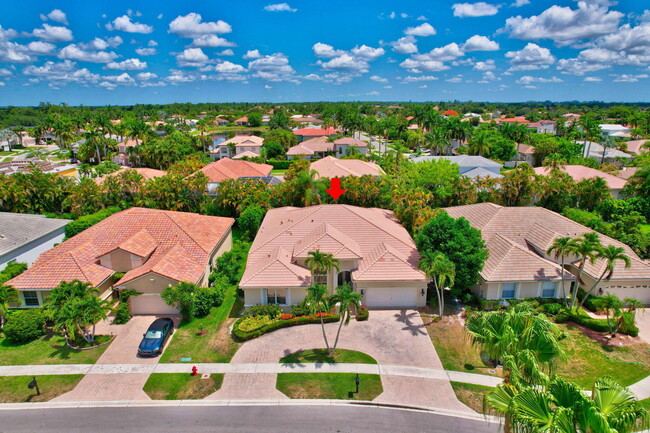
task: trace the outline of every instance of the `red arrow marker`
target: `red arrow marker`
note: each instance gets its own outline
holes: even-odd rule
[[[336,200],[346,191],[345,189],[341,189],[340,184],[340,179],[338,178],[332,178],[330,188],[325,191],[335,200]]]

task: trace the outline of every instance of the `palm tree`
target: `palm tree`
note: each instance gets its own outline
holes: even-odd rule
[[[331,297],[330,302],[334,305],[338,303],[339,307],[340,321],[333,347],[329,352],[330,354],[334,353],[338,344],[340,334],[343,324],[348,325],[351,319],[351,310],[353,306],[357,312],[361,307],[361,297],[360,293],[354,292],[349,282],[337,287],[335,294]]]
[[[598,279],[591,288],[585,295],[579,305],[580,309],[590,295],[598,286],[603,279],[608,280],[613,276],[614,270],[618,261],[624,262],[625,268],[631,267],[631,260],[622,247],[617,247],[613,245],[609,245],[600,249],[595,258],[605,260],[606,263],[602,273]]]
[[[317,249],[314,251],[309,251],[308,256],[305,261],[306,266],[309,268],[312,274],[312,281],[318,284],[323,284],[318,280],[317,276],[325,275],[325,285],[327,286],[328,275],[332,269],[340,270],[339,262],[331,253],[324,253]]]
[[[425,254],[421,259],[419,265],[420,269],[424,272],[426,276],[432,280],[434,284],[438,298],[439,312],[440,319],[442,318],[444,313],[444,290],[446,286],[454,286],[456,271],[454,263],[449,260],[443,252],[437,252],[433,254]]]
[[[307,295],[305,298],[305,305],[310,309],[310,314],[317,315],[320,317],[320,321],[322,328],[322,333],[327,350],[330,351],[329,343],[326,335],[322,313],[331,311],[332,306],[327,296],[327,286],[320,284],[312,284],[307,289]]]
[[[169,286],[163,291],[161,295],[166,304],[177,307],[180,311],[184,322],[190,321],[194,312],[194,294],[198,292],[198,288],[195,284],[186,282],[180,282],[174,286]]]
[[[596,379],[590,395],[585,394],[576,384],[560,379],[553,380],[548,386],[518,388],[505,384],[499,385],[497,389],[486,394],[484,401],[485,405],[506,416],[505,431],[574,433],[578,432],[629,433],[647,428],[648,424],[648,412],[640,405],[632,392],[612,379],[604,377]]]
[[[567,305],[565,285],[565,257],[569,255],[573,252],[574,240],[568,237],[563,237],[561,238],[556,238],[551,245],[547,251],[548,256],[555,253],[555,261],[560,257],[562,272],[561,276],[562,296],[565,307]]]
[[[580,238],[576,238],[572,243],[570,250],[571,253],[579,257],[578,272],[577,278],[573,289],[570,294],[572,299],[571,302],[570,309],[574,308],[579,286],[582,281],[581,277],[587,260],[591,263],[595,263],[596,257],[598,252],[602,247],[600,240],[600,236],[594,232],[587,232]]]
[[[298,187],[296,190],[303,191],[302,200],[302,205],[307,207],[312,205],[321,203],[321,197],[318,192],[317,185],[318,171],[309,169],[302,172],[296,177],[295,182]]]
[[[0,284],[0,330],[4,327],[11,303],[20,303],[18,292],[14,287],[8,285]]]

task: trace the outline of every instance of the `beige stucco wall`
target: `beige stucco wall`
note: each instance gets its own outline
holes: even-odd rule
[[[499,282],[483,282],[471,289],[478,296],[487,299],[501,299],[502,287],[503,284]],[[533,281],[535,282],[519,282],[515,292],[515,298],[519,299],[541,297],[542,291],[542,282]],[[561,282],[559,280],[556,287],[556,297],[561,295]],[[569,282],[565,282],[565,287],[568,292]]]
[[[600,296],[599,289],[602,289],[603,294],[608,293],[608,292],[617,296],[622,300],[629,298],[637,299],[646,305],[650,305],[650,280],[629,280],[615,279],[615,273],[614,278],[609,281],[601,281],[596,289],[595,288],[591,295]],[[586,290],[590,290],[597,281],[589,275],[583,274],[582,278],[585,283],[581,286]]]
[[[120,249],[116,249],[110,253],[100,257],[100,265],[112,269],[117,272],[127,272],[137,267],[141,266],[143,262],[143,258],[140,257]]]
[[[178,284],[178,281],[150,272],[136,279],[126,283],[122,286],[126,289],[131,289],[141,293],[161,293],[170,285],[174,285]]]

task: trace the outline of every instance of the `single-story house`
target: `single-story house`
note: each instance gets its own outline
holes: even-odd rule
[[[600,124],[599,126],[603,134],[616,137],[617,136],[623,136],[630,133],[631,129],[626,126],[618,124]]]
[[[251,135],[238,135],[230,139],[217,144],[210,154],[213,159],[217,160],[221,158],[230,158],[244,152],[251,152],[259,156],[264,141],[262,137]],[[235,147],[235,153],[232,152],[231,147]]]
[[[129,168],[125,167],[118,170],[114,172],[98,178],[94,179],[97,184],[102,184],[107,178],[118,175],[125,172],[130,170],[139,174],[143,177],[145,181],[149,180],[166,175],[166,171],[148,168]]]
[[[556,238],[565,237],[575,238],[593,230],[550,210],[540,207],[503,207],[489,202],[471,205],[452,207],[443,209],[454,218],[466,218],[472,227],[480,230],[490,254],[480,274],[479,284],[472,288],[476,295],[489,299],[521,299],[531,297],[562,297],[561,288],[562,271],[559,258],[545,254]],[[605,245],[613,245],[623,248],[632,265],[627,269],[621,261],[616,263],[611,279],[602,281],[595,295],[601,295],[608,292],[622,298],[635,298],[646,304],[650,304],[650,264],[644,261],[627,245],[601,234],[601,242]],[[593,264],[587,262],[584,269],[582,288],[589,290],[604,271],[606,264],[603,260],[598,260]],[[565,279],[576,280],[578,257],[565,257]]]
[[[251,158],[260,157],[260,154],[250,151],[246,151],[239,153],[232,157],[232,159],[236,160],[244,158]]]
[[[626,149],[627,153],[634,155],[639,155],[650,150],[647,146],[650,140],[631,140],[626,143]]]
[[[507,118],[503,117],[503,118],[494,119],[496,123],[511,123],[528,124],[531,122],[523,117],[519,117]]]
[[[208,194],[214,194],[219,185],[223,180],[230,179],[236,179],[244,177],[253,178],[269,176],[274,166],[267,164],[261,164],[243,160],[235,160],[228,158],[222,158],[205,166],[198,171],[204,173],[209,179],[208,186]]]
[[[502,176],[500,172],[502,165],[485,157],[472,155],[460,155],[456,156],[423,156],[410,158],[414,163],[444,159],[449,161],[459,167],[459,174],[472,178],[480,177],[501,178]]]
[[[621,178],[599,170],[580,165],[566,165],[558,168],[563,172],[569,175],[574,181],[578,182],[584,179],[602,178],[607,184],[607,186],[614,198],[618,199],[623,189],[627,183],[627,181]],[[538,167],[534,169],[536,174],[541,175],[548,175],[552,168],[549,167]]]
[[[293,134],[297,136],[298,144],[306,140],[314,138],[325,137],[327,138],[335,136],[337,132],[335,128],[303,128],[301,129],[293,130]]]
[[[237,119],[233,122],[235,126],[248,126],[248,117],[246,116],[244,116],[238,119]]]
[[[99,296],[103,299],[115,297],[114,290],[133,289],[143,295],[131,297],[130,307],[133,314],[177,314],[178,310],[163,301],[161,295],[165,288],[183,281],[207,287],[209,274],[218,257],[232,248],[232,218],[213,217],[190,213],[138,208],[130,208],[109,217],[46,252],[42,253],[28,270],[8,282],[20,292],[23,307],[37,307],[42,305],[51,290],[63,281],[81,280],[99,289]],[[116,272],[120,279],[115,281]]]
[[[327,141],[327,137],[315,137],[300,143],[288,149],[286,153],[287,159],[291,160],[299,156],[301,156],[307,159],[315,159],[324,157],[329,153],[334,153],[334,143]]]
[[[337,156],[340,157],[347,156],[349,149],[354,149],[358,153],[364,154],[364,155],[368,153],[368,148],[369,144],[365,141],[360,140],[350,137],[344,137],[338,139],[334,141],[334,150]]]
[[[44,173],[53,174],[60,176],[78,178],[77,166],[76,164],[68,163],[54,163],[49,161],[45,161],[37,158],[28,158],[28,159],[0,162],[0,174],[9,175],[21,172],[26,173],[31,172],[37,168]]]
[[[536,151],[535,147],[523,143],[519,143],[516,145],[517,153],[514,158],[515,164],[512,165],[517,165],[524,162],[532,166],[536,165],[535,164],[535,151]]]
[[[310,170],[317,171],[318,177],[331,178],[340,178],[348,176],[360,177],[365,175],[376,176],[381,176],[386,174],[381,167],[374,163],[356,159],[338,159],[332,156],[328,156],[310,164]]]
[[[229,122],[227,119],[220,117],[215,117],[214,121],[213,119],[213,124],[216,126],[226,126],[230,123]]]
[[[556,133],[556,122],[551,120],[541,120],[537,122],[530,123],[526,125],[527,128],[541,134],[543,133],[554,134]]]
[[[405,229],[400,224],[392,211],[374,208],[363,208],[347,205],[331,204],[303,208],[285,207],[268,210],[249,253],[245,270],[239,286],[244,292],[246,306],[276,304],[286,307],[300,303],[306,296],[308,287],[313,283],[325,284],[331,294],[341,284],[350,283],[355,291],[361,294],[363,304],[369,307],[415,307],[424,306],[426,301],[427,277],[417,268],[420,257],[413,240]],[[338,260],[339,270],[334,269],[326,274],[312,275],[305,262],[311,252],[317,250],[331,254]]]
[[[35,261],[40,254],[54,247],[54,245],[62,242],[65,236],[65,226],[72,220],[48,218],[42,215],[0,212],[0,270],[4,269],[8,263],[21,262],[30,265]]]
[[[603,152],[604,154],[604,162],[611,162],[618,158],[622,158],[629,159],[633,156],[614,148],[607,148],[600,144],[595,142],[585,141],[580,140],[576,142],[583,145],[583,157],[589,157],[595,159],[599,162],[603,159]]]

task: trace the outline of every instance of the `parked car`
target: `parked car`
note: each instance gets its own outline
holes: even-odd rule
[[[145,334],[143,334],[143,338],[138,348],[138,356],[153,356],[160,355],[168,338],[172,335],[174,327],[173,324],[173,320],[169,318],[159,318],[152,323]]]

